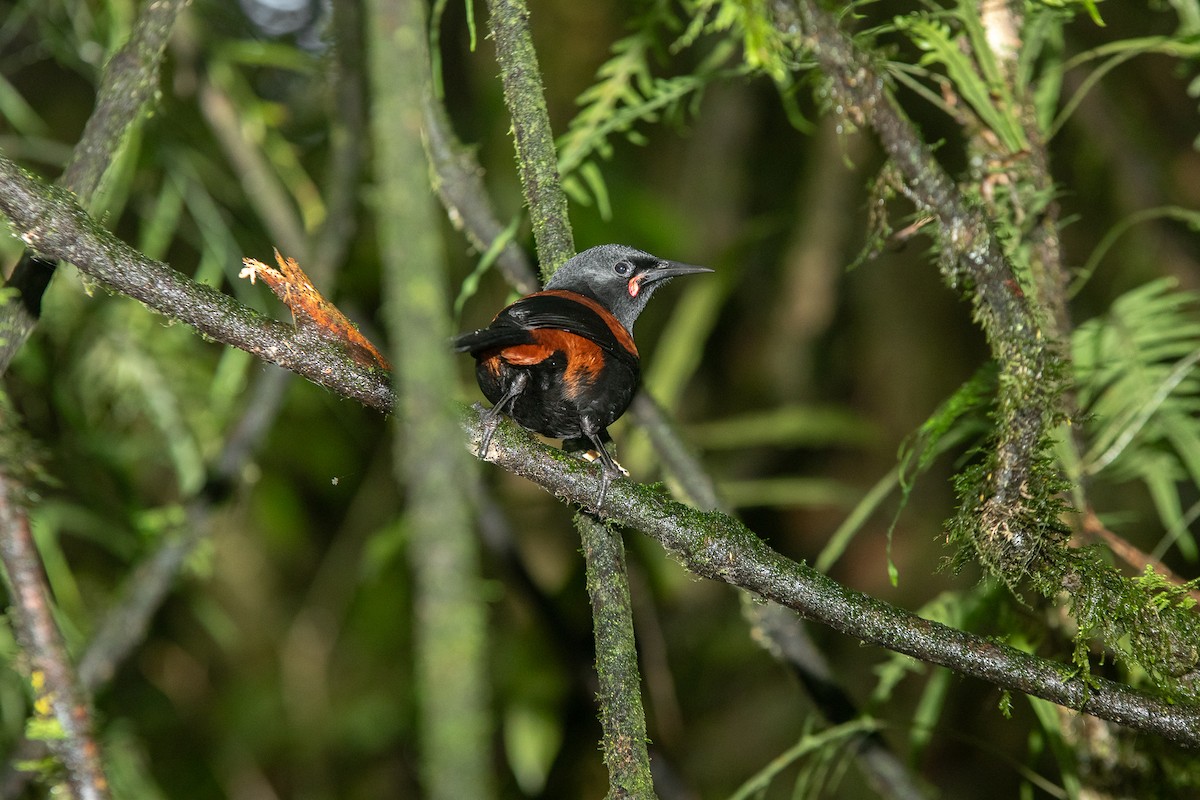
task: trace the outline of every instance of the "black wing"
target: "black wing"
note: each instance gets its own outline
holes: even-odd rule
[[[537,293],[523,298],[502,310],[488,327],[457,336],[451,344],[456,351],[476,354],[484,351],[535,343],[535,339],[530,332],[541,328],[565,331],[588,339],[611,353],[629,355],[628,351],[617,339],[612,327],[621,325],[616,319],[606,320],[589,305],[562,295]]]
[[[523,298],[501,311],[492,324],[513,325],[522,330],[550,329],[566,331],[586,338],[608,351],[615,352],[623,349],[614,332],[614,326],[623,331],[619,322],[609,314],[607,320],[593,306],[557,293],[538,293]]]
[[[473,355],[490,350],[502,349],[514,346],[534,343],[534,338],[528,329],[518,327],[510,323],[500,324],[494,321],[489,327],[459,335],[452,340],[452,348],[458,352],[469,352]]]

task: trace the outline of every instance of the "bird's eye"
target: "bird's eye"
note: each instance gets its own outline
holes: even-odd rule
[[[613,269],[616,274],[623,277],[629,275],[633,270],[633,266],[629,261],[621,260],[614,264]]]

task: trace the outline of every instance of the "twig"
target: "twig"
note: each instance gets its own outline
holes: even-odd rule
[[[399,389],[396,466],[405,483],[409,560],[413,575],[416,696],[425,794],[433,800],[480,800],[494,795],[491,744],[493,730],[488,677],[487,609],[480,577],[479,543],[472,526],[474,511],[466,485],[474,479],[474,465],[462,449],[446,445],[459,436],[451,402],[458,383],[449,342],[450,335],[448,278],[434,201],[428,190],[428,172],[422,142],[423,95],[432,91],[424,4],[407,0],[372,0],[366,4],[375,175],[379,249],[383,270],[384,304]]]
[[[519,170],[524,194],[530,210],[534,236],[543,279],[547,279],[574,254],[574,243],[569,220],[567,200],[561,186],[556,153],[536,55],[528,22],[529,14],[524,0],[488,0],[489,18],[501,71],[505,100],[511,116]]]
[[[86,201],[91,198],[130,132],[142,121],[144,109],[157,91],[161,58],[178,14],[191,0],[148,0],[135,23],[129,40],[109,61],[102,76],[95,107],[58,183]],[[35,326],[40,312],[41,299],[56,266],[53,261],[38,258],[30,251],[18,263],[8,283],[19,291],[20,300],[0,304],[0,373],[4,372]]]
[[[1164,700],[1094,676],[1085,681],[1075,679],[1073,668],[920,617],[842,586],[825,575],[776,553],[740,522],[717,512],[704,512],[676,503],[650,488],[620,479],[613,481],[604,508],[596,510],[605,519],[640,531],[657,540],[692,573],[739,586],[783,605],[847,635],[1017,691],[1192,746],[1200,747],[1200,706]],[[505,422],[497,429],[487,459],[542,486],[560,499],[591,508],[597,494],[599,475],[589,463],[539,443],[515,425]],[[477,449],[482,432],[477,408],[462,415],[472,448]]]
[[[67,784],[76,800],[106,800],[110,795],[99,746],[92,730],[92,717],[87,694],[82,688],[50,606],[49,592],[26,514],[18,505],[22,488],[0,472],[0,555],[10,587],[16,633],[24,652],[30,659],[31,683],[35,693],[35,708],[39,716],[54,718],[59,730],[46,736],[49,746],[65,768]]]
[[[243,349],[266,361],[280,365],[338,393],[381,411],[390,411],[395,402],[387,373],[368,368],[344,357],[344,353],[316,335],[267,318],[213,288],[194,282],[165,264],[148,258],[87,216],[69,192],[46,185],[0,155],[0,207],[29,249],[44,257],[66,260],[114,290],[134,298],[159,312],[188,323],[215,340]]]
[[[620,533],[591,516],[582,513],[576,517],[576,525],[581,535],[585,560],[587,590],[592,603],[602,729],[604,733],[603,752],[610,779],[609,798],[629,798],[636,800],[655,797],[650,768],[644,711],[641,700],[640,679],[630,600],[628,576]]]

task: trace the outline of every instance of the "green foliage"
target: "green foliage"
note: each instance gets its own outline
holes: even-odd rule
[[[774,758],[730,796],[728,800],[747,800],[764,797],[770,786],[777,781],[785,770],[799,763],[800,767],[791,796],[797,798],[814,798],[830,796],[837,791],[839,779],[844,770],[844,761],[849,751],[863,736],[877,731],[881,725],[876,721],[866,717],[817,731],[810,717],[805,724],[805,731],[798,742]]]
[[[1003,74],[988,43],[976,8],[959,7],[945,17],[929,15],[909,15],[896,17],[896,28],[907,34],[918,48],[925,53],[920,63],[924,65],[937,64],[943,66],[952,85],[986,127],[996,135],[1007,152],[1016,153],[1028,148],[1028,141],[1019,121],[1011,85]]]
[[[655,76],[651,60],[663,47],[662,40],[678,27],[678,20],[657,5],[639,21],[633,32],[612,45],[612,57],[598,69],[595,82],[579,96],[577,103],[581,107],[558,142],[559,170],[565,190],[578,202],[596,202],[604,219],[612,215],[604,177],[595,160],[612,158],[611,137],[621,134],[634,143],[644,143],[647,139],[637,130],[639,124],[653,124],[668,119],[680,119],[684,114],[695,113],[705,87],[716,80],[730,78],[739,71],[726,66],[732,53],[731,44],[720,41],[687,73],[669,77]]]
[[[1141,481],[1150,493],[1168,537],[1163,543],[1177,545],[1190,560],[1197,557],[1197,543],[1188,529],[1190,512],[1183,511],[1179,481],[1200,487],[1200,376],[1194,368],[1200,361],[1200,293],[1180,291],[1173,279],[1160,279],[1136,288],[1116,300],[1108,312],[1079,326],[1073,338],[1072,349],[1088,445],[1077,464],[1075,479],[1096,478],[1117,484],[1132,480]]]
[[[721,33],[732,31],[741,37],[743,57],[749,70],[767,74],[778,84],[787,84],[791,79],[793,56],[791,47],[772,19],[767,0],[686,0],[684,5],[692,21],[681,38],[679,44],[691,44],[702,32]]]

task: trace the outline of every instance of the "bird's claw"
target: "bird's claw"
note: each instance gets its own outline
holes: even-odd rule
[[[610,457],[606,459],[597,450],[587,450],[580,454],[582,458],[590,463],[599,462],[601,467],[601,476],[600,489],[595,504],[595,509],[600,509],[604,503],[609,486],[614,478],[629,478],[630,472],[618,462]]]
[[[590,449],[581,453],[581,457],[585,460],[591,463],[599,461],[603,464],[603,457],[595,450]],[[630,476],[630,472],[618,462],[612,458],[612,464],[616,471],[616,475],[627,478]]]
[[[492,439],[498,427],[500,419],[499,413],[494,413],[494,409],[486,409],[481,414],[481,426],[482,434],[477,454],[480,459],[488,460],[488,453]]]

